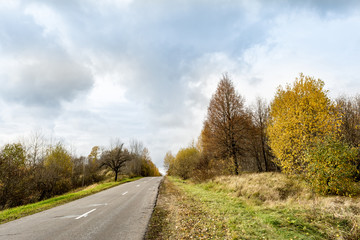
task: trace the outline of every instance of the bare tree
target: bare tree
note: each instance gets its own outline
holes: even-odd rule
[[[39,163],[43,160],[46,154],[46,149],[47,141],[42,131],[41,130],[37,130],[37,131],[32,132],[29,138],[25,138],[23,142],[23,146],[25,147],[27,154],[27,158],[30,165],[34,166]]]
[[[104,166],[110,168],[115,174],[115,181],[117,181],[118,175],[121,169],[126,163],[126,162],[130,160],[130,155],[127,149],[123,148],[124,143],[117,143],[112,149],[104,151],[102,154],[100,167]]]
[[[137,176],[141,175],[142,156],[142,153],[145,147],[144,146],[142,142],[133,139],[133,140],[130,141],[130,154],[132,155],[131,160],[129,163],[129,169],[131,173],[137,175]]]
[[[255,105],[253,105],[252,110],[253,134],[252,133],[253,154],[257,161],[258,171],[268,171],[275,170],[275,166],[271,160],[273,157],[268,143],[268,139],[266,134],[266,130],[269,113],[269,108],[265,100],[257,97]]]
[[[357,148],[360,144],[360,95],[357,96],[352,98],[344,96],[337,98],[336,101],[337,108],[341,115],[341,121],[342,123],[340,127],[341,132],[344,139],[347,143]]]

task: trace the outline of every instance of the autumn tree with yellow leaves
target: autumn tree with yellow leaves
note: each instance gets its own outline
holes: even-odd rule
[[[267,131],[270,141],[271,148],[277,159],[277,163],[285,173],[301,173],[306,166],[303,156],[305,150],[314,143],[322,139],[330,133],[335,132],[340,123],[336,114],[334,105],[327,95],[327,90],[324,89],[324,81],[300,74],[293,84],[288,84],[285,88],[279,87],[277,91],[274,99],[271,104],[270,113],[270,117]]]
[[[356,183],[356,178],[360,172],[356,168],[359,155],[359,150],[350,144],[344,132],[344,105],[340,108],[333,103],[327,95],[328,91],[324,90],[324,82],[318,79],[301,74],[292,85],[287,85],[285,89],[279,87],[271,105],[270,116],[267,132],[270,140],[270,144],[274,154],[275,154],[277,163],[285,173],[302,175],[310,185],[314,191],[323,194],[352,195],[359,191]]]

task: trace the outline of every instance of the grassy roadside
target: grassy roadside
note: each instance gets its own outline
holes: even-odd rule
[[[117,182],[109,182],[98,184],[91,185],[87,187],[77,191],[73,191],[69,193],[51,198],[35,203],[17,207],[3,210],[4,211],[0,211],[0,224],[7,222],[26,216],[52,208],[59,205],[90,195],[110,188],[128,182],[134,181],[139,179],[142,177],[137,177],[135,178],[125,178]]]
[[[155,207],[153,215],[150,221],[149,227],[145,239],[222,239],[226,239],[226,235],[228,232],[228,228],[223,223],[223,217],[209,214],[199,201],[191,195],[186,193],[179,184],[182,185],[179,179],[165,177],[163,184],[161,185],[156,207]]]
[[[358,199],[352,199],[341,197],[322,197],[313,195],[295,179],[286,179],[284,175],[260,174],[251,174],[238,177],[224,177],[200,184],[196,184],[176,178],[167,177],[161,187],[157,205],[150,223],[146,239],[350,239],[360,239],[360,210]]]

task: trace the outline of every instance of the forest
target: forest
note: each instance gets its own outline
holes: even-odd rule
[[[329,91],[325,89],[325,81],[300,73],[299,77],[285,86],[278,87],[271,102],[267,103],[264,99],[257,98],[256,103],[249,106],[245,106],[245,99],[237,92],[231,79],[226,73],[222,76],[215,92],[211,97],[201,133],[197,140],[182,148],[174,156],[169,150],[164,157],[164,165],[167,170],[166,174],[196,181],[202,181],[222,175],[237,175],[247,172],[282,172],[290,176],[298,176],[304,179],[315,192],[325,195],[338,195],[351,196],[359,194],[360,166],[359,150],[360,138],[360,96],[348,96],[344,95],[331,100],[329,96]]]

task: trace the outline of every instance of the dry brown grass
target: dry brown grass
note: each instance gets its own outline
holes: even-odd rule
[[[327,220],[322,222],[322,218],[336,219],[341,224],[345,224],[349,226],[349,231],[345,233],[333,226],[328,226],[329,235],[335,237],[332,239],[360,239],[360,197],[328,196],[323,196],[313,193],[303,180],[299,178],[291,177],[281,173],[253,173],[251,174],[245,174],[238,176],[220,176],[212,180],[213,185],[212,188],[217,191],[228,191],[231,195],[251,201],[256,204],[264,205],[264,207],[276,207],[278,206],[308,210],[308,218],[313,218],[314,223],[320,225],[325,224],[320,228],[326,228]]]
[[[238,197],[242,197],[250,199],[258,200],[269,203],[274,202],[292,201],[302,199],[310,199],[313,195],[304,183],[304,182],[296,178],[291,178],[283,174],[282,173],[249,173],[238,176],[223,176],[217,177],[212,181],[215,183],[215,187],[219,190],[223,189],[234,193]]]
[[[330,196],[322,196],[311,191],[311,190],[301,178],[291,177],[281,173],[273,173],[250,173],[237,176],[221,176],[217,177],[212,180],[214,184],[213,188],[218,191],[223,190],[231,192],[238,197],[257,200],[267,204],[282,204],[280,203],[290,204],[297,203],[302,204],[313,205],[342,212],[350,212],[346,210],[342,210],[344,207],[354,213],[360,213],[360,197]]]

